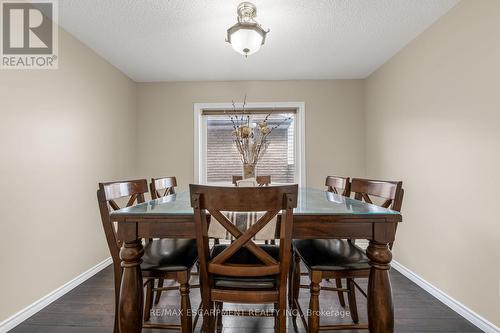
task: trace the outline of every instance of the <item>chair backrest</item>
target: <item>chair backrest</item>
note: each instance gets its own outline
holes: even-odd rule
[[[144,194],[148,192],[147,183],[146,179],[140,179],[142,180],[120,181],[116,182],[100,183],[97,192],[97,197],[103,226],[108,245],[113,261],[115,264],[120,262],[119,253],[122,244],[117,239],[116,230],[113,223],[110,218],[110,212],[121,208],[116,201],[120,199],[127,198],[126,207],[131,206],[137,203],[141,203],[145,201]]]
[[[228,276],[261,276],[278,275],[281,282],[285,284],[290,263],[292,226],[293,220],[293,210],[297,205],[297,198],[298,186],[294,185],[266,187],[216,187],[190,184],[191,204],[194,209],[197,240],[201,279],[208,278],[208,274],[216,274]],[[279,234],[280,239],[279,250],[279,262],[252,241],[253,236],[270,222],[279,212],[282,212]],[[214,258],[209,259],[208,224],[206,217],[206,211],[215,219],[229,232],[237,239]],[[248,212],[265,212],[259,220],[244,232],[240,231],[221,211]],[[243,246],[263,263],[260,265],[232,265],[226,264]]]
[[[264,175],[260,176],[256,176],[256,180],[259,186],[267,186],[271,184],[271,176],[269,175]],[[244,178],[240,175],[233,175],[232,178],[232,182],[235,186],[236,185],[238,184],[236,183]]]
[[[350,196],[350,178],[348,177],[331,176],[327,176],[325,183],[325,186],[327,186],[327,190],[336,194],[339,194],[343,196]]]
[[[351,192],[355,194],[354,198],[371,204],[375,204],[370,196],[374,196],[380,198],[385,201],[377,205],[400,212],[404,194],[401,181],[388,181],[376,180],[353,178],[351,184]],[[392,250],[394,242],[391,242],[388,247]],[[395,224],[395,232],[397,229],[397,224]]]
[[[239,180],[236,182],[236,186],[241,187],[258,187],[259,185],[256,180],[255,178],[248,178],[246,179]]]
[[[388,181],[353,178],[351,184],[351,192],[355,194],[354,198],[371,204],[375,204],[370,196],[374,196],[383,199],[383,203],[377,205],[385,208],[389,208],[396,211],[401,211],[402,202],[404,194],[401,181]]]
[[[176,177],[164,177],[160,178],[151,178],[150,189],[152,199],[158,199],[158,198],[173,194],[175,193],[175,188],[177,185]]]

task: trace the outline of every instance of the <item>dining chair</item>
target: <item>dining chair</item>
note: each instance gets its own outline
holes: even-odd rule
[[[152,323],[145,323],[142,327],[170,329],[180,329],[183,333],[192,332],[191,311],[189,292],[190,288],[189,282],[191,269],[197,260],[196,239],[158,239],[146,242],[141,265],[142,275],[145,281],[146,291],[144,307],[144,321],[149,321],[153,298],[153,292],[159,290],[179,290],[181,297],[181,325],[168,325]],[[122,273],[121,262],[119,254],[122,243],[118,240],[116,227],[110,216],[111,211],[120,209],[118,202],[126,202],[126,207],[145,202],[145,195],[148,191],[147,181],[143,179],[139,180],[99,183],[97,194],[102,223],[113,262],[115,295],[115,314],[114,333],[119,332],[118,323],[118,303]],[[154,288],[154,280],[159,278],[173,280],[179,283],[179,287]]]
[[[269,186],[271,183],[271,176],[258,176],[255,178],[243,179],[243,177],[239,175],[232,175],[232,181],[233,185],[241,187]],[[262,231],[253,239],[260,240],[264,240],[265,244],[275,244],[276,228],[276,218]],[[210,228],[209,232],[211,235],[220,236],[215,238],[215,244],[219,244],[219,239],[233,240],[233,236],[217,223],[213,223]],[[256,218],[257,213],[249,213],[244,216],[242,214],[232,213],[228,216],[231,220],[238,219],[249,220],[247,224],[251,224],[251,221],[256,221],[255,216]]]
[[[152,200],[175,194],[175,188],[177,185],[176,177],[163,177],[159,178],[151,178],[150,187],[150,192]],[[157,289],[155,293],[154,299],[154,303],[156,306],[159,302],[161,297],[163,284],[164,284],[164,280],[161,278],[157,278]]]
[[[286,332],[286,300],[287,280],[291,257],[291,241],[293,217],[293,210],[297,205],[298,185],[293,185],[270,187],[216,187],[190,184],[191,205],[194,209],[195,224],[200,267],[200,278],[204,319],[203,324],[203,332],[213,332],[216,324],[220,328],[221,315],[214,315],[214,311],[221,311],[224,302],[247,304],[274,304],[275,332]],[[230,244],[218,244],[209,250],[207,213],[216,220],[237,239]],[[256,233],[264,227],[281,212],[279,236],[279,245],[255,244],[252,239]],[[257,222],[242,233],[223,213],[228,211],[237,212],[264,212]],[[236,312],[240,314],[253,315],[248,312]]]
[[[177,182],[176,177],[164,177],[160,178],[151,178],[150,189],[152,199],[158,199],[158,198],[170,195],[175,194],[175,187],[177,187]]]
[[[271,183],[271,176],[269,175],[263,175],[259,176],[256,176],[255,178],[259,186],[269,186]],[[232,175],[232,183],[237,186],[237,182],[242,180],[244,178],[240,175]]]
[[[271,176],[259,176],[256,178],[242,179],[242,176],[233,176],[233,184],[239,187],[248,187],[265,186],[269,186],[271,182]],[[265,229],[256,235],[255,239],[260,239],[264,238],[265,244],[276,244],[275,238],[276,236],[276,218],[274,218]],[[247,219],[256,221],[258,214],[257,212],[247,214]],[[233,219],[235,214],[232,214]]]
[[[327,186],[327,191],[347,197],[351,196],[350,195],[350,187],[351,185],[349,177],[331,176],[327,176],[325,183],[326,188]],[[340,290],[337,292],[340,304],[343,308],[346,305],[343,291]],[[339,278],[335,280],[337,289],[342,289],[342,280]],[[292,299],[292,292],[289,292],[289,299],[290,306],[293,306]],[[308,273],[305,272],[300,274],[302,276],[308,276]],[[294,260],[300,261],[300,257],[294,257]],[[290,289],[292,285],[290,282]],[[293,270],[294,265],[292,265]],[[325,280],[329,280],[328,278]]]
[[[354,281],[358,278],[369,278],[370,270],[369,260],[364,251],[351,240],[335,239],[312,239],[308,240],[293,240],[294,257],[291,292],[291,305],[294,323],[297,317],[297,312],[308,332],[316,333],[320,330],[367,329],[368,324],[359,324],[359,319],[356,302],[356,288],[360,291],[362,295],[367,296],[366,292]],[[353,178],[350,187],[350,192],[355,194],[355,199],[374,204],[381,200],[380,206],[400,212],[404,193],[401,181],[385,181]],[[350,313],[354,324],[320,325],[319,310],[319,296],[321,290],[332,291],[347,293]],[[301,260],[307,269],[310,280],[310,294],[309,309],[307,319],[298,302],[300,288],[305,286],[300,285],[300,264]],[[328,278],[348,280],[346,288],[339,287],[333,288],[320,286],[321,281]],[[344,187],[344,194],[348,194]],[[379,198],[374,201],[373,197]]]
[[[351,186],[350,179],[349,177],[331,176],[327,176],[326,180],[325,181],[325,186],[327,187],[327,191],[344,196],[350,196],[350,191],[351,193],[350,186]]]

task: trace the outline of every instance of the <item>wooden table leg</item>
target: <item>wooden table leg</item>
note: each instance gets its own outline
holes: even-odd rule
[[[193,331],[192,324],[192,312],[189,293],[190,293],[190,288],[189,281],[190,277],[189,272],[186,271],[178,273],[178,281],[180,285],[179,289],[181,296],[181,333],[185,333],[189,332],[190,333]]]
[[[310,276],[311,281],[310,284],[310,296],[309,309],[310,313],[308,317],[308,323],[309,333],[318,333],[320,325],[320,319],[319,310],[320,312],[319,303],[319,297],[321,288],[320,285],[322,278],[320,271],[313,271]]]
[[[392,298],[392,290],[388,272],[392,256],[387,243],[379,243],[372,240],[369,245],[366,251],[370,261],[371,268],[368,286],[368,310],[369,332],[374,333],[390,333],[394,332],[394,314]]]
[[[144,250],[140,239],[124,242],[120,252],[121,264],[123,271],[120,290],[119,309],[119,325],[120,333],[139,333],[142,329],[143,303],[143,297],[142,274],[140,267]]]

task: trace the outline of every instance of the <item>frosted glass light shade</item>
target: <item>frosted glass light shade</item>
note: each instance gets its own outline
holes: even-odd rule
[[[233,49],[237,52],[243,55],[247,56],[252,54],[258,51],[261,47],[263,43],[264,36],[252,27],[241,27],[241,28],[231,33],[230,38],[230,42]]]

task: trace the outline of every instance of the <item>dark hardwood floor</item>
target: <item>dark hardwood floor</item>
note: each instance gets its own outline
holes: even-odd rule
[[[110,266],[30,318],[15,328],[10,332],[17,333],[29,332],[40,333],[97,333],[112,332],[113,316],[113,278]],[[396,327],[395,332],[454,332],[469,333],[481,331],[451,310],[396,271],[391,270],[391,280],[393,288]],[[225,316],[223,320],[224,332],[234,332],[241,333],[258,332],[269,333],[273,332],[273,318],[264,318]],[[350,317],[345,314],[346,309],[341,308],[338,303],[337,296],[331,292],[323,292],[321,296],[321,309],[330,310],[330,316],[321,317],[322,323],[337,321],[350,322]],[[169,292],[162,295],[157,313],[160,314],[177,309],[178,298],[176,292]],[[366,323],[366,301],[359,293],[358,306],[360,310],[360,320]],[[301,303],[303,308],[307,309],[309,295],[307,289],[301,289]],[[193,289],[192,294],[192,308],[197,308],[199,304],[199,290]],[[169,322],[178,320],[178,318],[163,316],[155,316],[151,320]],[[143,329],[145,333],[168,332],[163,330]],[[298,319],[297,324],[299,332],[306,332]],[[290,319],[288,332],[294,332]],[[359,281],[362,286],[366,288],[366,282]],[[368,332],[351,330],[342,332]],[[232,309],[241,307],[232,304]],[[195,332],[199,332],[199,323]]]

